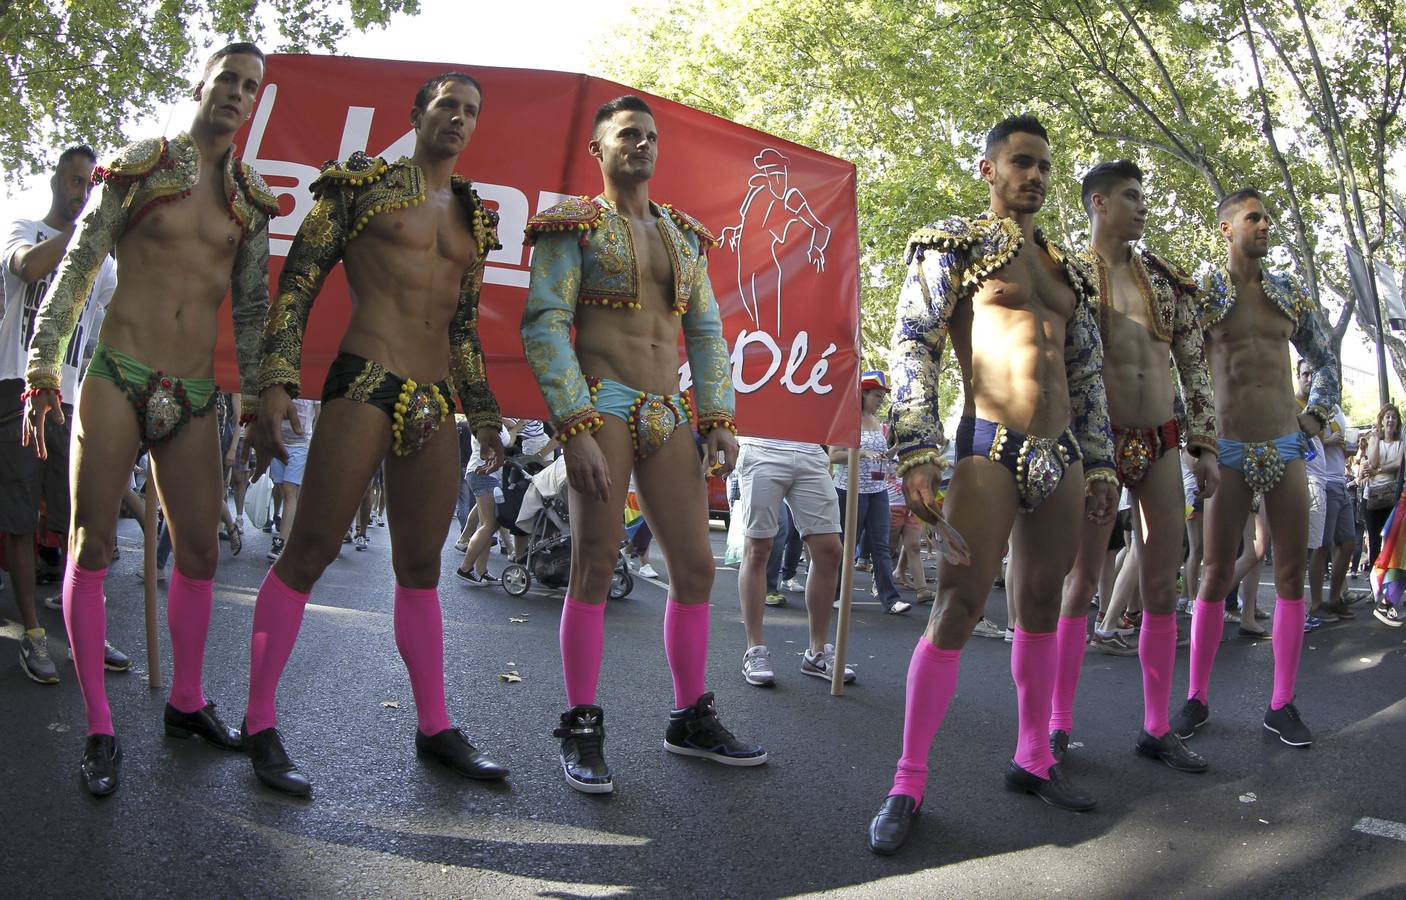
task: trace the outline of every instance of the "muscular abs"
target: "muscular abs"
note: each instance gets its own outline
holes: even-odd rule
[[[106,344],[141,360],[146,364],[180,377],[210,377],[212,373],[218,308],[230,286],[231,273],[241,238],[241,227],[228,215],[223,194],[224,175],[219,162],[202,163],[200,179],[190,196],[156,207],[123,235],[116,248],[120,276],[99,335]]]
[[[599,306],[578,305],[576,316],[576,351],[583,373],[589,377],[608,378],[637,389],[659,394],[671,394],[678,390],[680,318],[672,313],[673,271],[669,255],[659,230],[658,220],[651,216],[645,219],[630,219],[635,256],[639,271],[639,302],[642,308],[636,311],[622,311]]]
[[[1172,417],[1174,392],[1170,367],[1170,345],[1157,339],[1152,332],[1151,309],[1134,280],[1129,265],[1109,269],[1109,289],[1112,296],[1101,300],[1111,305],[1103,334],[1104,362],[1104,379],[1111,422],[1119,428],[1154,428],[1164,423]]]
[[[431,193],[420,205],[373,217],[363,231],[345,247],[344,260],[353,307],[351,320],[340,349],[378,362],[397,374],[427,384],[443,379],[449,372],[449,325],[457,307],[463,273],[477,262],[479,250],[461,202],[447,186]]]
[[[1248,284],[1235,284],[1239,302],[1224,319],[1206,332],[1205,347],[1214,383],[1216,409],[1221,436],[1244,441],[1264,441],[1296,431],[1298,407],[1293,395],[1288,345],[1294,325],[1270,303],[1259,283]]]
[[[960,302],[954,314],[950,337],[963,374],[966,402],[963,414],[980,416],[1032,435],[1056,436],[1069,426],[1071,417],[1064,354],[1066,324],[1074,311],[1075,295],[1063,277],[1061,269],[1043,253],[1028,245],[1017,257],[984,282],[971,298]]]

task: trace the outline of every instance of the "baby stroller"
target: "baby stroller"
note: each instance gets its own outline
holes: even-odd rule
[[[571,540],[564,458],[560,458],[539,472],[522,489],[516,518],[505,526],[528,537],[525,557],[506,566],[501,575],[501,584],[510,596],[519,597],[526,594],[535,580],[548,588],[563,589],[568,585],[571,559]],[[633,590],[634,581],[622,552],[618,557],[608,594],[609,599],[623,599]],[[509,505],[509,475],[504,473],[504,508]],[[506,510],[500,507],[500,520]]]

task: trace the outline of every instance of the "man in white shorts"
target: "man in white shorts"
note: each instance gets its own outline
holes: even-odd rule
[[[296,512],[307,459],[310,439],[315,423],[318,401],[298,398],[291,401],[297,413],[300,431],[295,429],[290,421],[286,420],[281,424],[282,438],[288,454],[287,463],[275,457],[270,464],[269,475],[281,499],[282,509],[278,534],[274,536],[267,558],[271,562],[279,558],[291,529]]]
[[[745,543],[739,574],[739,596],[749,648],[743,656],[743,675],[749,684],[766,687],[776,682],[769,651],[763,639],[763,619],[767,564],[778,527],[778,510],[783,501],[789,506],[794,522],[806,546],[809,564],[805,595],[809,624],[809,644],[800,667],[803,673],[830,680],[834,665],[834,647],[827,640],[842,551],[838,499],[831,477],[827,453],[821,445],[766,438],[739,437],[738,480],[745,520]],[[846,666],[843,681],[854,681],[854,672]]]
[[[1309,441],[1315,456],[1305,461],[1309,487],[1309,524],[1308,547],[1310,551],[1309,576],[1310,608],[1308,614],[1326,623],[1356,617],[1343,600],[1347,568],[1356,544],[1355,514],[1346,487],[1345,433],[1348,423],[1341,407],[1337,407],[1323,432]],[[1312,364],[1300,359],[1297,367],[1298,381],[1297,395],[1301,404],[1305,404],[1313,372]],[[1323,582],[1330,554],[1332,558],[1331,585],[1328,600],[1323,599]]]

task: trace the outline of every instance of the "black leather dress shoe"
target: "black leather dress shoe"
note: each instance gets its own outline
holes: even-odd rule
[[[194,712],[188,713],[180,711],[168,703],[165,707],[164,716],[165,732],[167,736],[182,739],[198,736],[211,745],[227,750],[239,752],[244,749],[240,732],[225,725],[215,713],[215,703],[209,702],[206,706]]]
[[[312,794],[312,784],[295,766],[284,749],[281,738],[276,729],[272,727],[250,734],[242,724],[241,729],[245,749],[249,754],[255,774],[262,783],[275,790],[297,797],[310,798]]]
[[[100,734],[92,734],[87,737],[80,765],[81,772],[86,789],[95,796],[106,796],[114,792],[118,786],[118,768],[121,758],[121,749],[114,735]]]
[[[892,855],[902,848],[908,838],[914,818],[917,816],[920,806],[914,798],[905,794],[894,794],[886,797],[877,813],[871,821],[868,831],[868,842],[871,852],[880,855]]]
[[[1189,698],[1178,713],[1171,721],[1171,730],[1182,740],[1189,740],[1209,719],[1209,708],[1207,703],[1195,698]]]
[[[1081,793],[1070,784],[1059,765],[1051,766],[1047,778],[1042,778],[1022,768],[1013,761],[1009,764],[1004,780],[1009,789],[1034,794],[1046,803],[1060,809],[1079,812],[1091,810],[1097,805],[1093,798]]]
[[[1175,770],[1194,773],[1204,773],[1208,768],[1208,762],[1197,753],[1187,748],[1184,742],[1174,731],[1170,730],[1160,738],[1155,738],[1143,728],[1139,734],[1135,747],[1136,752],[1145,756],[1162,761]]]
[[[448,728],[430,737],[417,730],[415,740],[417,755],[424,759],[432,760],[467,778],[482,780],[502,780],[510,774],[507,768],[496,763],[474,747],[458,728]]]

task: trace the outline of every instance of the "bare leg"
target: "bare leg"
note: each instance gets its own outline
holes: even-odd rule
[[[1140,565],[1140,553],[1137,542],[1133,541],[1122,553],[1122,563],[1117,572],[1111,594],[1110,602],[1101,610],[1102,616],[1098,627],[1105,633],[1111,632],[1119,627],[1122,618],[1138,592]],[[1133,511],[1134,532],[1140,528],[1136,506]]]
[[[1188,539],[1189,551],[1185,564],[1185,596],[1193,600],[1199,595],[1201,568],[1203,553],[1203,537],[1202,526],[1204,513],[1198,513],[1195,518],[1186,520],[1186,528]]]
[[[290,535],[299,505],[300,486],[286,481],[278,487],[283,500],[283,510],[279,532],[281,537],[286,541]]]
[[[493,493],[489,491],[476,497],[474,511],[476,513],[479,525],[468,544],[459,572],[476,571],[481,577],[487,570],[487,565],[489,546],[496,524]]]

